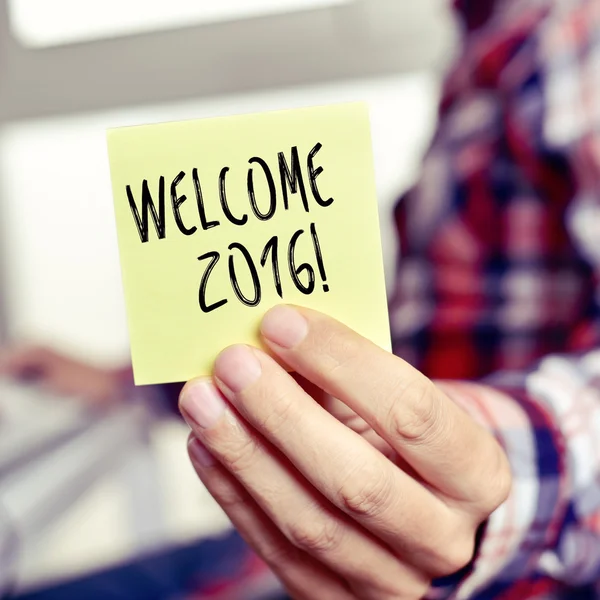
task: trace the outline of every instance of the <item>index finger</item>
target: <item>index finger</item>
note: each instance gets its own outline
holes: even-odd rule
[[[299,307],[279,306],[268,312],[262,323],[261,332],[269,348],[292,368],[330,394],[340,399],[359,415],[383,438],[432,486],[447,496],[470,504],[489,499],[488,481],[504,456],[493,438],[427,378],[403,360],[385,351],[339,322],[318,312]]]

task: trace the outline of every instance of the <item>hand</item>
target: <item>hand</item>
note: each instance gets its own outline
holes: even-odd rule
[[[506,499],[511,482],[506,456],[493,438],[428,379],[400,359],[384,351],[341,324],[317,312],[280,305],[268,313],[262,324],[262,336],[278,362],[256,349],[241,345],[228,348],[216,360],[213,380],[191,380],[181,393],[180,409],[193,430],[188,450],[198,475],[244,537],[267,562],[296,599],[418,599],[426,593],[432,578],[456,572],[472,560],[476,528]],[[277,363],[286,364],[307,381],[305,389]]]
[[[0,374],[20,380],[31,381],[52,392],[69,396],[78,397],[92,404],[103,405],[123,399],[125,389],[125,379],[120,371],[99,368],[65,356],[51,349],[40,347],[24,347],[0,351]]]

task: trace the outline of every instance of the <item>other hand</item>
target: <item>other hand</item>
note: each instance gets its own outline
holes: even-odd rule
[[[66,356],[49,348],[32,346],[25,347],[0,350],[0,374],[20,380],[33,382],[54,393],[78,397],[92,404],[103,405],[123,399],[127,379],[121,371],[100,368]]]

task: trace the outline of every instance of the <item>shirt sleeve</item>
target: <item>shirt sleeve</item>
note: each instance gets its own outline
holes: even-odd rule
[[[593,583],[600,577],[600,349],[580,356],[555,356],[546,358],[528,374],[494,376],[485,384],[453,382],[445,384],[445,389],[454,401],[494,434],[508,456],[513,476],[513,486],[509,499],[489,518],[476,557],[469,573],[460,584],[433,590],[431,598],[451,597],[459,599],[498,597],[509,589],[517,597],[534,597],[533,590],[538,586],[540,594],[551,586],[562,585],[578,587]],[[523,586],[519,596],[518,587]]]

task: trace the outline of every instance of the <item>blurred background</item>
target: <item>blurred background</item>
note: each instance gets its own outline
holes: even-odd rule
[[[120,277],[105,138],[108,127],[360,100],[370,105],[376,171],[387,280],[391,283],[396,249],[390,212],[397,197],[418,175],[419,164],[434,127],[440,78],[455,49],[455,27],[444,0],[219,0],[171,0],[167,2],[131,0],[0,0],[0,344],[41,343],[102,368],[128,365],[128,340]],[[150,553],[228,532],[228,522],[193,475],[184,450],[188,430],[177,417],[132,389],[130,400],[108,411],[94,412],[79,402],[0,378],[0,585],[18,594],[47,587],[137,559]]]

